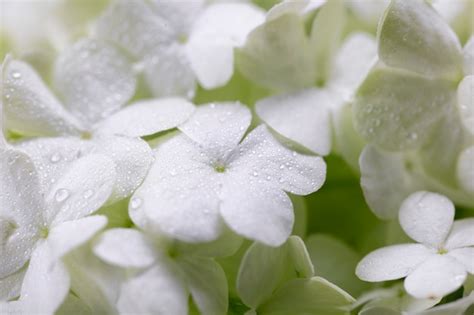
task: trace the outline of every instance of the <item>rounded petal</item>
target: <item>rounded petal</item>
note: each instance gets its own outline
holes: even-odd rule
[[[461,82],[458,87],[458,107],[460,114],[461,120],[465,128],[472,134],[474,134],[474,75],[469,75],[464,78]],[[473,49],[474,51],[474,44]]]
[[[422,264],[417,267],[415,271],[410,274],[405,280],[404,285],[407,292],[416,298],[439,298],[453,292],[463,285],[467,275],[465,266],[455,260],[447,255],[435,255]]]
[[[233,149],[241,140],[251,122],[251,114],[249,109],[238,102],[233,103],[221,103],[215,104],[213,103],[198,107],[190,119],[179,127],[180,130],[193,140],[211,152]]]
[[[71,251],[90,240],[100,229],[104,228],[107,223],[107,218],[104,216],[91,216],[72,221],[67,221],[59,224],[51,228],[48,234],[47,242],[51,249],[51,254],[53,258],[58,260]]]
[[[113,161],[105,155],[95,154],[90,154],[74,162],[62,177],[57,181],[46,195],[45,198],[47,205],[47,223],[55,225],[65,221],[74,220],[84,217],[98,210],[108,199],[112,191],[116,176],[115,165]]]
[[[191,115],[195,109],[194,105],[184,99],[178,98],[167,98],[163,99],[141,101],[133,104],[125,108],[113,115],[102,121],[97,128],[97,132],[101,134],[116,135],[123,135],[131,137],[141,137],[176,127],[186,121]]]
[[[183,135],[173,138],[159,146],[156,153],[155,161],[144,182],[137,190],[133,196],[129,208],[130,213],[140,207],[144,211],[145,215],[164,233],[170,237],[189,242],[204,242],[214,240],[221,234],[221,222],[218,211],[219,204],[218,193],[220,185],[220,173],[216,172],[204,154],[196,144]]]
[[[199,17],[193,26],[193,30],[190,36],[189,41],[186,45],[186,51],[192,67],[200,83],[204,88],[209,89],[215,88],[226,84],[232,76],[234,68],[234,47],[240,46],[244,43],[248,33],[264,21],[265,17],[263,11],[250,3],[219,3],[208,6]]]
[[[474,75],[474,36],[471,36],[469,40],[465,45],[463,50],[464,60],[464,71],[465,75]]]
[[[104,232],[96,241],[93,250],[96,255],[106,262],[110,264],[128,268],[142,268],[150,266],[155,260],[155,250],[152,243],[147,238],[145,234],[133,229],[117,228]]]
[[[471,146],[462,151],[458,159],[457,164],[457,178],[460,185],[466,192],[474,193],[474,169],[473,165],[474,157],[474,146]]]
[[[298,195],[306,195],[316,191],[323,185],[326,175],[326,165],[324,161],[321,157],[300,154],[285,147],[278,142],[270,133],[266,127],[262,125],[253,130],[244,140],[239,147],[238,153],[231,157],[229,165],[229,170],[239,174],[244,178],[250,178],[259,181],[264,185],[273,186]]]
[[[33,164],[29,157],[24,154],[16,150],[0,148],[0,185],[1,189],[0,200],[0,279],[12,274],[20,269],[30,257],[36,241],[39,228],[43,222],[43,214],[45,207],[44,201],[42,197],[37,173]]]
[[[399,245],[394,245],[382,248],[372,252],[363,258],[359,263],[356,269],[356,274],[361,280],[372,282],[376,282],[399,279],[405,277],[415,270],[422,263],[434,255],[434,252],[421,244],[403,244]]]
[[[472,247],[467,247],[463,248],[459,248],[455,249],[449,251],[448,255],[454,258],[465,266],[467,272],[471,274],[474,274],[474,248]]]
[[[260,118],[273,129],[285,137],[294,141],[302,145],[308,149],[320,155],[328,155],[331,149],[331,125],[330,120],[329,105],[331,101],[328,94],[321,90],[311,89],[291,93],[283,94],[266,98],[259,101],[255,104],[255,109]],[[298,124],[298,128],[294,127]]]
[[[410,238],[418,242],[437,248],[445,241],[451,229],[453,223],[455,211],[453,203],[445,196],[434,193],[424,191],[420,191],[410,195],[402,204],[400,208],[399,217],[400,225]]]
[[[407,169],[405,160],[402,154],[398,153],[392,153],[380,150],[373,146],[369,145],[364,148],[359,158],[359,163],[361,174],[361,185],[365,199],[372,211],[379,217],[385,219],[392,219],[397,218],[400,206],[405,198],[409,196],[411,192],[421,189],[421,187]]]
[[[397,151],[418,148],[429,139],[438,121],[446,114],[456,99],[450,82],[445,80],[432,80],[404,71],[386,68],[375,68],[368,76],[356,93],[354,105],[354,116],[356,128],[366,140],[388,150]]]
[[[453,224],[452,228],[448,237],[446,241],[445,245],[447,249],[452,249],[471,246],[474,246],[474,218],[471,218],[466,219],[456,220]]]
[[[391,2],[380,23],[378,32],[379,40],[379,56],[383,62],[392,67],[398,67],[432,77],[443,76],[454,79],[462,72],[462,52],[458,38],[446,22],[429,4],[422,0],[405,1],[401,0],[396,0]]]
[[[24,135],[39,135],[46,136],[70,134],[78,134],[81,128],[80,123],[67,111],[63,107],[47,87],[32,67],[21,61],[11,60],[7,62],[3,71],[3,87],[4,95],[2,95],[5,113],[5,123],[7,129],[18,132]]]
[[[122,287],[120,296],[117,303],[118,308],[121,313],[130,313],[153,314],[166,315],[164,314],[184,315],[188,314],[188,293],[186,292],[185,285],[181,279],[179,270],[171,262],[161,262],[127,281]]]
[[[133,95],[135,91],[136,80],[129,60],[117,49],[103,41],[92,39],[82,39],[59,56],[55,66],[54,79],[56,88],[62,96],[65,106],[77,117],[89,127],[120,109]]]
[[[258,178],[250,176],[243,176],[239,174],[235,174],[234,176],[230,176],[223,186],[220,196],[220,212],[227,225],[236,233],[249,239],[257,241],[270,246],[278,246],[282,244],[287,240],[291,233],[294,221],[294,215],[291,201],[285,192],[272,185],[269,185],[265,178]]]
[[[12,300],[16,298],[20,295],[21,288],[23,281],[24,276],[27,268],[27,264],[24,267],[12,274],[6,277],[0,279],[0,305],[2,301],[7,301]]]

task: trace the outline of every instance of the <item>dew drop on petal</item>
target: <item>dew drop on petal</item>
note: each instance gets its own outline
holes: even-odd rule
[[[55,199],[57,202],[61,202],[65,200],[69,197],[69,191],[66,189],[58,189],[55,194]]]
[[[130,202],[131,206],[132,209],[136,209],[140,207],[142,203],[142,200],[140,198],[134,197],[133,199],[132,197],[131,204]]]
[[[17,71],[15,71],[12,73],[12,77],[15,79],[20,79],[21,77],[21,73]]]
[[[50,161],[53,163],[56,163],[60,161],[61,159],[61,155],[58,153],[53,153],[55,154],[51,155]]]
[[[93,190],[89,189],[85,191],[83,195],[84,198],[87,199],[93,196],[94,192]]]

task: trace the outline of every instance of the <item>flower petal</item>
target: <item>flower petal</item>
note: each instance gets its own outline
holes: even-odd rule
[[[325,90],[309,89],[291,93],[283,94],[266,98],[259,101],[255,104],[255,109],[260,118],[273,129],[285,137],[294,141],[304,146],[314,152],[321,155],[328,155],[331,149],[331,129],[329,107],[331,100]],[[295,124],[298,124],[298,128],[295,128]]]
[[[434,255],[434,252],[421,244],[402,244],[398,245],[394,245],[375,250],[363,258],[359,263],[356,269],[356,273],[359,278],[365,281],[376,282],[399,279],[407,276],[428,258]]]
[[[180,135],[173,138],[159,146],[156,153],[155,161],[144,182],[137,190],[133,196],[129,208],[130,212],[140,207],[150,220],[159,227],[160,231],[171,237],[188,242],[204,242],[214,240],[221,234],[221,222],[218,212],[219,202],[217,192],[220,185],[219,173],[215,171],[202,151],[188,138],[184,135]]]
[[[128,59],[118,50],[105,42],[94,39],[83,39],[76,43],[70,48],[60,55],[55,65],[54,80],[56,88],[61,94],[65,105],[71,112],[89,127],[120,109],[133,95],[135,91],[136,80]]]
[[[117,303],[118,309],[122,313],[159,314],[165,314],[184,315],[188,314],[188,294],[185,289],[185,285],[180,277],[180,270],[170,262],[161,262],[147,270],[127,281],[122,287],[121,293]]]
[[[94,154],[90,154],[74,162],[62,177],[58,180],[45,197],[46,202],[48,206],[47,219],[47,223],[55,225],[65,221],[74,220],[87,216],[100,208],[109,197],[115,181],[116,174],[114,162],[104,155]]]
[[[416,298],[438,298],[453,292],[460,287],[461,287],[465,280],[467,275],[465,266],[455,260],[447,255],[435,255],[422,264],[417,267],[415,271],[410,274],[405,280],[404,285],[407,292]]]
[[[474,170],[473,166],[474,156],[474,146],[471,146],[462,151],[458,159],[457,164],[457,178],[460,185],[465,191],[472,193],[474,192]]]
[[[4,278],[0,278],[0,301],[7,301],[12,300],[16,298],[20,295],[21,288],[23,281],[24,276],[27,269],[27,264],[24,267],[12,274]]]
[[[24,278],[21,291],[20,302],[24,303],[24,313],[29,314],[37,313],[48,314],[54,313],[59,307],[65,299],[69,291],[70,283],[70,278],[67,269],[61,261],[55,259],[47,242],[44,241],[39,243],[32,255],[29,266]]]
[[[198,107],[190,119],[179,127],[180,130],[193,140],[212,152],[216,150],[219,151],[233,149],[241,140],[251,122],[251,114],[248,108],[237,102],[233,103],[226,103],[210,104]]]
[[[196,76],[202,86],[207,89],[215,88],[226,84],[232,76],[234,68],[234,48],[243,45],[249,32],[264,21],[264,14],[262,10],[249,3],[217,3],[207,7],[197,20],[193,26],[193,30],[186,46],[187,55]]]
[[[144,234],[134,229],[116,228],[105,232],[99,237],[94,246],[93,250],[96,255],[106,262],[110,264],[128,268],[142,268],[150,266],[155,261],[155,257],[153,245]]]
[[[270,133],[266,127],[262,125],[253,130],[244,140],[239,147],[238,155],[233,157],[229,165],[229,170],[233,170],[244,177],[258,179],[264,184],[278,187],[286,191],[299,195],[306,195],[316,191],[323,185],[326,175],[326,165],[323,159],[319,157],[300,154],[281,145]]]
[[[212,259],[208,258],[204,258],[192,257],[192,259],[179,259],[177,262],[186,278],[187,286],[195,303],[201,314],[226,314],[228,307],[228,291],[226,275],[219,264]]]
[[[228,178],[227,182],[223,185],[220,197],[220,212],[227,225],[236,233],[249,239],[258,241],[270,246],[278,246],[284,243],[291,233],[294,221],[294,215],[291,201],[285,192],[272,185],[269,185],[266,179],[251,177],[253,176],[243,176],[239,174],[235,174]]]
[[[446,241],[445,245],[447,249],[452,249],[471,246],[474,246],[474,219],[469,218],[467,219],[456,220],[453,224],[451,231]]]
[[[409,196],[412,192],[421,189],[421,185],[416,180],[408,171],[405,159],[401,153],[392,153],[380,150],[373,146],[368,145],[363,150],[359,160],[361,175],[361,185],[365,199],[372,211],[379,217],[385,219],[392,219],[397,218],[400,206],[405,198]]]
[[[430,80],[420,76],[403,71],[385,68],[376,68],[370,73],[357,92],[354,104],[354,116],[356,128],[366,140],[388,150],[406,150],[420,147],[431,135],[437,122],[445,115],[450,108],[450,103],[455,103],[455,96],[450,82],[443,80]]]
[[[125,108],[101,122],[98,127],[98,133],[112,135],[123,135],[131,137],[140,137],[153,134],[162,131],[176,127],[181,124],[191,116],[195,109],[194,105],[184,99],[178,98],[166,98],[164,99],[140,101]]]
[[[474,304],[474,292],[469,295],[458,299],[452,302],[443,304],[430,309],[423,312],[419,313],[419,315],[448,315],[446,314],[453,315],[465,315],[467,310]]]
[[[410,195],[403,203],[400,208],[399,217],[400,225],[410,238],[418,242],[437,248],[444,242],[450,231],[453,223],[455,211],[453,203],[445,196],[424,191],[420,191]]]
[[[56,259],[58,260],[71,251],[90,240],[100,229],[104,228],[107,223],[107,218],[104,216],[91,216],[76,220],[63,222],[51,228],[48,235],[47,242],[51,249],[52,259]]]
[[[460,116],[465,128],[472,134],[474,134],[474,75],[469,75],[464,78],[461,82],[458,87],[458,105]],[[474,44],[473,49],[474,51]]]
[[[467,247],[463,248],[459,248],[452,250],[450,250],[448,256],[453,257],[460,262],[465,266],[467,272],[471,274],[474,274],[474,248],[472,247]]]
[[[240,72],[246,77],[262,86],[276,90],[287,91],[308,87],[313,85],[315,80],[315,74],[314,57],[311,53],[309,41],[305,33],[304,22],[300,16],[293,14],[285,14],[277,18],[270,20],[257,27],[248,35],[246,43],[242,49],[237,52],[236,61]]]
[[[7,129],[18,132],[25,135],[40,135],[45,136],[69,134],[78,134],[81,128],[80,123],[67,111],[63,107],[47,87],[32,67],[22,61],[10,60],[4,67],[3,74],[4,78],[3,85],[3,91],[5,91],[3,98],[5,114],[5,123]]]
[[[379,56],[383,62],[392,67],[401,68],[429,76],[443,76],[454,79],[461,73],[462,61],[461,47],[456,35],[442,18],[429,4],[422,0],[407,1],[395,0],[390,4],[379,25]]]
[[[19,151],[11,149],[0,148],[0,186],[2,189],[0,196],[0,279],[12,274],[20,269],[30,257],[32,251],[35,243],[38,237],[39,228],[43,222],[43,213],[45,206],[41,193],[37,174],[33,164],[29,157]]]
[[[471,36],[469,40],[465,45],[463,50],[464,60],[464,71],[465,75],[474,75],[474,36]]]

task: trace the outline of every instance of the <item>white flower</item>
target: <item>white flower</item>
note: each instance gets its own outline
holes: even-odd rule
[[[196,79],[206,90],[224,85],[232,76],[234,60],[233,50],[244,42],[248,33],[265,19],[261,9],[249,3],[216,3],[207,5],[201,0],[189,2],[160,0],[150,1],[141,1],[119,0],[112,4],[100,18],[95,31],[98,37],[116,43],[128,52],[142,68],[145,79],[154,96],[182,95],[190,98],[194,97]]]
[[[365,257],[357,267],[356,273],[362,280],[374,282],[398,279],[406,277],[404,284],[406,291],[411,295],[417,298],[439,298],[456,290],[463,284],[468,273],[474,274],[474,219],[466,219],[454,221],[454,206],[448,198],[438,194],[421,191],[411,195],[405,200],[400,209],[399,220],[403,229],[411,238],[420,243],[395,245],[376,250]]]
[[[135,193],[130,204],[130,212],[142,207],[147,217],[167,235],[184,241],[194,242],[214,240],[219,236],[223,221],[233,230],[240,235],[275,246],[284,242],[290,234],[294,219],[292,204],[285,191],[300,195],[306,195],[319,189],[323,183],[326,169],[324,161],[319,157],[303,155],[288,149],[279,144],[264,126],[260,126],[250,132],[243,141],[239,143],[250,124],[251,116],[249,109],[237,103],[225,103],[217,105],[211,104],[198,108],[193,116],[179,128],[183,133],[167,141],[157,148],[155,162],[143,184]]]
[[[240,71],[254,82],[277,91],[278,95],[259,100],[256,105],[256,112],[260,118],[274,130],[285,137],[318,154],[327,155],[331,150],[331,140],[337,137],[337,143],[344,155],[350,156],[352,148],[358,152],[357,141],[347,141],[341,136],[347,123],[352,124],[350,119],[344,121],[344,105],[350,101],[353,93],[368,72],[376,57],[375,41],[369,34],[352,34],[339,49],[339,41],[342,31],[341,21],[345,18],[345,9],[343,3],[338,1],[329,1],[319,8],[313,21],[310,36],[306,34],[304,20],[297,10],[299,2],[288,2],[274,7],[267,15],[267,21],[249,34],[246,44],[239,52],[237,60]]]
[[[69,292],[69,274],[61,259],[67,253],[84,243],[106,224],[107,220],[102,216],[88,216],[97,210],[109,198],[116,174],[113,161],[103,155],[92,154],[77,160],[52,187],[44,194],[39,182],[37,172],[30,158],[20,151],[4,146],[0,151],[0,183],[2,190],[0,197],[0,224],[2,228],[0,238],[0,301],[8,300],[16,297],[21,293],[18,301],[4,303],[0,305],[0,310],[9,309],[21,309],[20,313],[54,313]]]
[[[194,106],[183,99],[175,98],[141,101],[121,109],[135,92],[135,79],[127,60],[113,46],[91,39],[85,39],[78,42],[59,57],[56,63],[54,75],[54,85],[62,102],[55,97],[37,74],[29,65],[21,61],[7,59],[3,66],[4,92],[3,96],[6,128],[27,136],[60,136],[55,138],[47,139],[41,138],[23,143],[19,146],[30,155],[40,171],[42,185],[47,188],[60,176],[70,162],[90,152],[102,153],[111,157],[117,165],[117,182],[112,197],[112,201],[127,197],[141,183],[152,161],[152,154],[148,145],[138,137],[173,128],[187,119],[194,110]],[[89,141],[78,137],[91,138]]]

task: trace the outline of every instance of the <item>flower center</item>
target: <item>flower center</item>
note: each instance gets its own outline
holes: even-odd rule
[[[92,134],[90,132],[86,131],[85,131],[83,132],[82,132],[80,137],[82,138],[80,139],[88,140],[92,138]]]
[[[444,248],[439,248],[438,250],[438,254],[441,255],[447,254],[448,252],[448,250]]]
[[[39,232],[40,238],[43,238],[44,239],[48,237],[49,233],[49,229],[46,227],[42,227]]]
[[[220,164],[216,164],[214,167],[215,171],[219,173],[222,173],[226,171],[226,167],[224,165]]]

